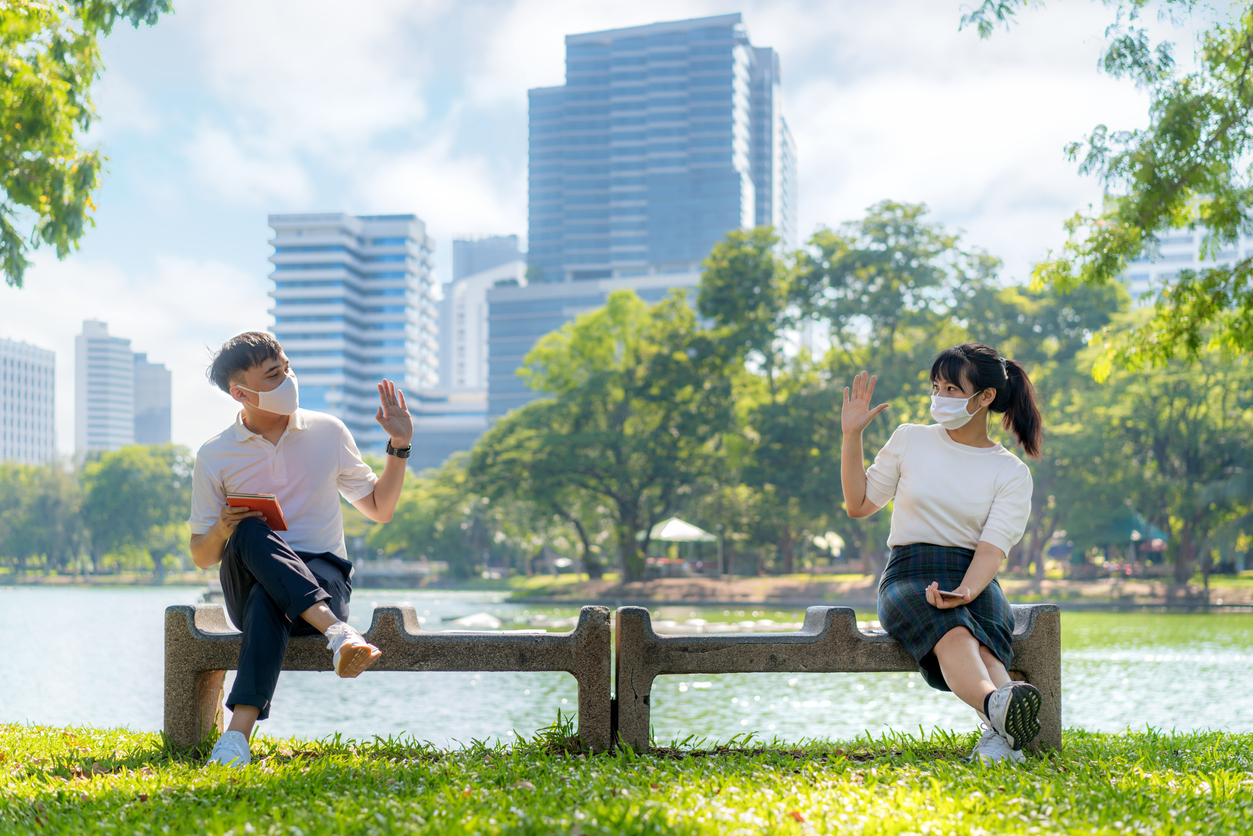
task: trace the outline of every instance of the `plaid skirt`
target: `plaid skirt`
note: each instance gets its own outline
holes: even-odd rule
[[[956,627],[966,627],[980,644],[988,648],[1009,669],[1013,659],[1011,643],[1014,621],[1012,609],[995,578],[980,595],[967,604],[949,609],[937,609],[926,601],[925,590],[935,580],[941,589],[951,590],[960,585],[974,552],[968,549],[927,544],[910,544],[893,548],[878,589],[878,613],[882,628],[917,660],[924,680],[934,689],[949,691],[933,649],[943,636]]]

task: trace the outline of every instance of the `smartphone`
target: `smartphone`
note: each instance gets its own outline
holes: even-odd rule
[[[938,594],[943,597],[949,598],[960,599],[965,599],[962,593],[951,591],[937,590]]]

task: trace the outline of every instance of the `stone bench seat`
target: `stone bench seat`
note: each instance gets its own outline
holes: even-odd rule
[[[593,750],[604,751],[611,742],[610,627],[607,607],[582,607],[576,627],[568,633],[459,631],[454,633],[422,632],[413,607],[376,607],[367,637],[383,654],[366,675],[389,671],[563,671],[572,674],[578,682],[578,733],[583,742]],[[165,677],[164,728],[168,739],[176,746],[197,746],[213,729],[225,730],[223,686],[226,670],[237,670],[242,635],[229,626],[221,605],[168,606],[165,617]],[[321,636],[291,638],[282,667],[286,671],[332,671],[332,655]]]
[[[618,741],[639,751],[646,749],[650,739],[650,694],[654,679],[659,675],[770,672],[877,672],[918,671],[917,664],[901,645],[882,632],[863,632],[858,629],[854,609],[848,607],[810,606],[800,632],[764,634],[718,634],[658,636],[653,629],[647,608],[625,607],[617,609],[615,629],[616,730]],[[1041,732],[1033,748],[1061,748],[1060,611],[1055,604],[1014,605],[1013,649],[1015,656],[1011,676],[1031,682],[1042,692]]]

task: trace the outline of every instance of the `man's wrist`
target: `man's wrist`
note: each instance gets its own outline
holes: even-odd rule
[[[404,449],[410,447],[412,439],[411,438],[396,438],[394,437],[389,439],[393,448],[398,449]]]

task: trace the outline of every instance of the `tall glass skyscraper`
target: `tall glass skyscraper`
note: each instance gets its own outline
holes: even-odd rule
[[[540,267],[545,282],[692,272],[729,229],[773,225],[788,247],[796,245],[796,158],[794,144],[782,114],[778,57],[771,48],[753,48],[739,13],[567,36],[566,85],[530,90],[529,263]]]
[[[434,242],[426,235],[424,223],[413,215],[353,216],[341,213],[269,215],[269,224],[274,231],[272,263],[274,333],[283,345],[299,380],[301,407],[332,413],[345,422],[361,450],[382,453],[387,438],[373,418],[378,405],[377,384],[382,378],[394,379],[413,392],[438,385],[438,318],[431,267]]]

